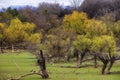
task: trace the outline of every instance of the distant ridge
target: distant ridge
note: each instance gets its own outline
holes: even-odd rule
[[[34,6],[30,6],[30,5],[24,5],[24,6],[21,6],[22,5],[10,6],[11,9],[17,9],[18,11],[19,9],[29,6],[29,7],[32,7],[35,8]],[[6,10],[7,8],[2,8],[0,7],[0,11],[3,11],[3,9]],[[9,7],[8,7],[9,8]]]

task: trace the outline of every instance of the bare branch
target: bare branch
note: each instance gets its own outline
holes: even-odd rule
[[[12,77],[9,79],[7,80],[20,80],[25,77],[36,74],[37,75],[43,76],[40,72],[34,71],[31,72],[26,74],[24,74],[16,78],[12,78]]]
[[[79,7],[83,0],[70,0],[71,5],[76,9]]]

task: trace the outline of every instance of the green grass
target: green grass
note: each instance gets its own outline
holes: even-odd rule
[[[101,75],[100,73],[101,67],[97,68],[92,67],[82,68],[76,69],[78,68],[62,68],[59,66],[76,66],[76,63],[74,62],[70,63],[61,63],[51,64],[47,64],[47,69],[49,73],[50,78],[46,80],[120,80],[120,74]],[[11,77],[16,77],[22,74],[28,73],[32,70],[39,70],[39,68],[40,67],[36,66],[36,61],[35,56],[29,53],[25,52],[23,53],[17,54],[13,53],[5,54],[0,54],[0,80],[6,80],[10,77],[13,76]],[[41,76],[35,75],[31,75],[33,76],[26,77],[21,80],[42,80]],[[117,61],[115,65],[113,67],[111,71],[113,72],[116,71],[120,71],[120,61]],[[89,63],[85,63],[82,65],[87,64]],[[92,62],[89,64],[93,64]]]

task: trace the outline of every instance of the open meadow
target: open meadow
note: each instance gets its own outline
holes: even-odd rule
[[[113,66],[111,70],[113,73],[109,75],[101,75],[100,72],[101,68],[100,67],[96,68],[95,68],[92,66],[90,66],[82,68],[65,68],[66,65],[67,66],[76,66],[76,62],[62,63],[51,63],[53,64],[47,63],[47,70],[49,74],[50,78],[46,80],[120,80],[120,61],[117,61],[114,66]],[[37,65],[35,56],[27,52],[23,52],[25,53],[21,53],[17,54],[19,53],[0,54],[0,80],[6,80],[11,77],[18,77],[20,75],[28,73],[32,70],[38,71],[39,69],[39,67]],[[26,77],[21,80],[42,80],[42,77],[38,75],[32,75],[27,77]],[[93,64],[92,61],[88,63],[83,63],[83,65],[92,64]],[[64,66],[64,67],[60,67],[63,66]]]

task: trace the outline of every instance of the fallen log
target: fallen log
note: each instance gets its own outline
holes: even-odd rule
[[[26,74],[24,74],[16,78],[11,77],[11,78],[7,80],[20,80],[25,77],[36,74],[37,75],[43,76],[40,72],[34,71],[31,72]]]

